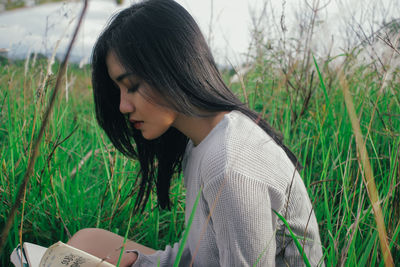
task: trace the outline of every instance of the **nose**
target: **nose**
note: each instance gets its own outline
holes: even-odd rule
[[[122,114],[128,114],[133,112],[134,111],[134,107],[132,103],[130,102],[128,96],[127,98],[127,94],[122,91],[124,90],[121,90],[120,97],[120,102],[119,109]]]

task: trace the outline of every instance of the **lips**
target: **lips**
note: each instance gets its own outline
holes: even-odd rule
[[[142,121],[130,119],[129,121],[132,123],[135,129],[140,129],[142,126],[144,122],[145,121]]]
[[[143,123],[143,121],[136,121],[135,123],[134,121],[134,126],[136,129],[140,129],[142,127]]]

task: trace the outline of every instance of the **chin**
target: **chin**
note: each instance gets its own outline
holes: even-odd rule
[[[143,138],[150,141],[156,139],[162,135],[161,133],[160,135],[154,134],[147,134],[142,132],[142,134]]]
[[[144,135],[142,133],[143,138],[150,141],[156,139],[156,137]]]
[[[142,134],[143,138],[150,141],[158,138],[162,136],[168,129],[164,130],[166,131],[159,132],[147,133],[149,132],[142,131]]]

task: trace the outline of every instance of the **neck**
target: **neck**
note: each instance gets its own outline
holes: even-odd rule
[[[197,146],[211,131],[222,119],[224,115],[228,113],[228,111],[220,111],[222,112],[217,112],[209,114],[205,117],[194,117],[188,116],[181,114],[179,114],[175,121],[173,126],[189,138],[190,138],[195,146]]]

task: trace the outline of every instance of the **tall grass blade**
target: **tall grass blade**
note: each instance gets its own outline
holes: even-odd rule
[[[311,265],[304,251],[302,246],[298,240],[296,235],[294,234],[285,218],[277,212],[274,209],[273,211],[283,223],[284,223],[288,230],[299,252],[302,255],[303,259],[304,262],[307,267],[311,267]]]
[[[120,265],[121,260],[125,249],[125,245],[128,239],[128,235],[131,224],[133,213],[134,212],[130,212],[130,215],[127,229],[124,236],[123,245],[122,243],[120,254],[117,263],[116,267],[119,267]],[[133,207],[131,207],[131,210],[133,210]]]
[[[329,120],[332,124],[334,122],[332,113],[332,109],[330,107],[330,103],[327,91],[323,78],[316,60],[313,54],[313,58],[316,69],[318,74],[322,89],[323,89],[324,94],[325,98],[326,108],[328,111]]]
[[[39,132],[39,134],[34,144],[31,156],[30,155],[28,166],[18,192],[17,196],[9,214],[7,221],[4,227],[1,235],[0,244],[0,254],[3,249],[5,244],[10,230],[13,224],[14,219],[17,211],[21,203],[23,197],[26,192],[26,187],[28,183],[35,164],[36,158],[37,158],[41,141],[55,102],[56,97],[59,90],[69,57],[71,51],[84,16],[87,8],[88,0],[85,0],[84,3],[81,14],[76,27],[65,56],[60,68],[57,78],[55,87],[43,118],[43,122]]]
[[[188,223],[185,229],[177,255],[174,263],[173,267],[178,267],[181,259],[186,242],[189,235],[189,233],[194,217],[202,191],[202,186],[199,191],[195,201],[189,218]]]
[[[359,266],[367,266],[367,261],[371,254],[371,250],[372,250],[374,244],[375,244],[377,236],[377,234],[375,231],[367,244],[366,248],[363,250],[364,252],[359,260]]]
[[[384,262],[386,267],[394,266],[393,259],[388,245],[388,241],[386,229],[384,221],[384,217],[380,205],[379,196],[376,188],[375,181],[372,170],[365,144],[362,134],[360,126],[354,106],[352,98],[349,91],[349,87],[346,78],[342,72],[339,77],[340,77],[340,82],[342,89],[346,106],[351,122],[356,141],[356,145],[360,155],[359,159],[360,163],[363,168],[364,174],[363,178],[366,185],[368,195],[371,202],[378,230],[381,248],[383,255]]]

